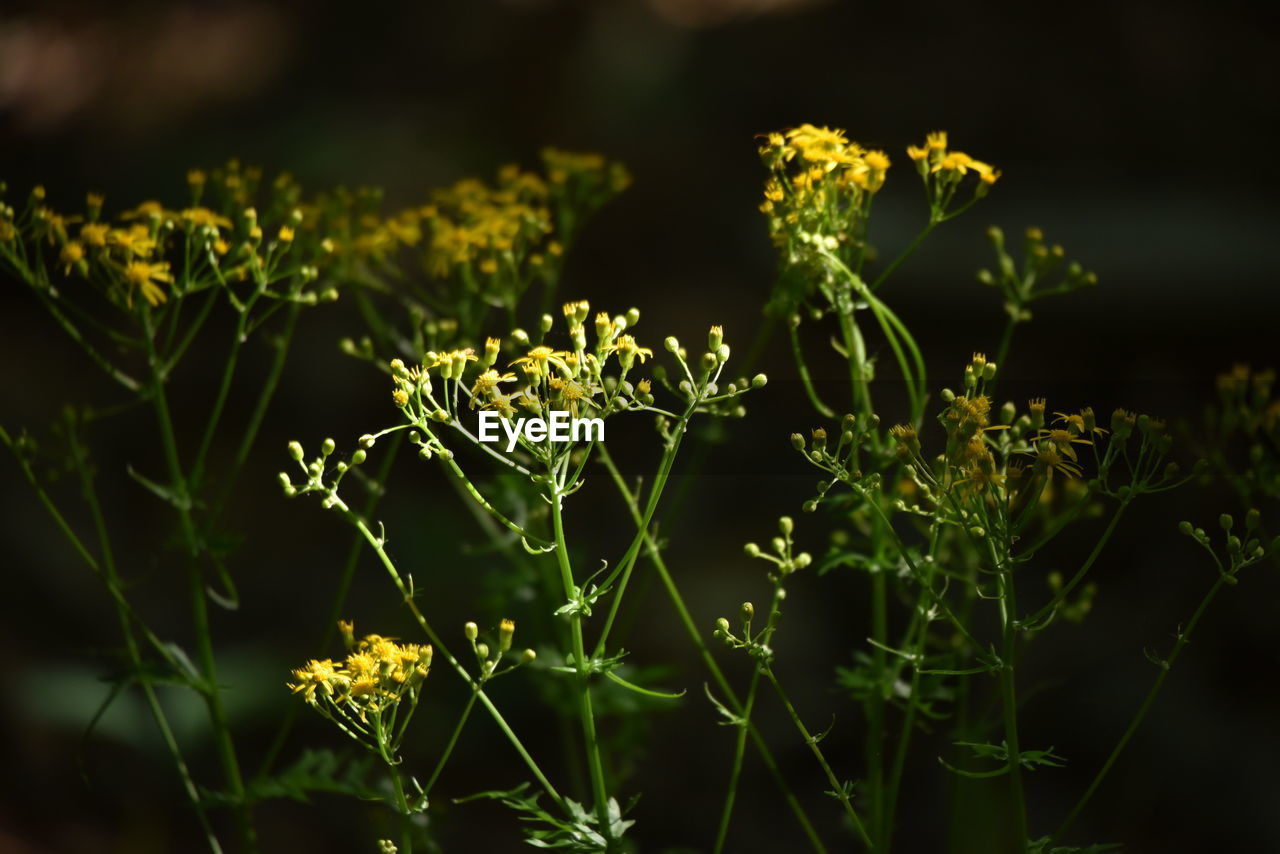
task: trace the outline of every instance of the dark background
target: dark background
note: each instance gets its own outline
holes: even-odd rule
[[[1012,235],[1034,223],[1102,278],[1098,289],[1037,305],[1035,322],[1019,330],[1000,396],[1049,395],[1051,408],[1127,406],[1194,422],[1211,396],[1214,375],[1238,361],[1275,365],[1277,32],[1275,12],[1248,5],[1144,3],[980,6],[724,0],[577,3],[529,2],[321,5],[36,3],[0,11],[0,173],[17,199],[39,180],[59,207],[77,206],[85,188],[105,191],[110,211],[148,197],[180,198],[185,169],[234,157],[297,174],[305,186],[380,184],[393,204],[419,203],[431,188],[514,161],[533,166],[540,145],[599,150],[628,164],[636,183],[583,233],[561,292],[616,311],[639,305],[646,343],[672,332],[692,341],[718,321],[742,354],[758,327],[776,263],[756,207],[762,177],[752,135],[805,121],[848,128],[853,139],[888,150],[896,165],[878,202],[872,238],[891,256],[912,237],[925,216],[903,147],[936,128],[1006,173],[987,201],[937,234],[893,282],[887,297],[924,345],[935,386],[958,378],[971,350],[995,350],[1003,320],[998,296],[972,279],[991,260],[982,229],[996,222]],[[0,462],[3,552],[0,851],[191,851],[201,843],[139,697],[118,702],[86,744],[79,738],[113,671],[118,632],[108,602],[8,462]],[[1121,841],[1132,851],[1270,851],[1277,842],[1277,580],[1263,564],[1217,602],[1173,673],[1162,699],[1072,836],[1075,841]],[[287,669],[313,654],[348,532],[310,501],[283,502],[273,481],[286,439],[350,441],[393,418],[384,382],[333,346],[360,324],[342,301],[309,314],[230,522],[248,538],[233,562],[245,605],[214,620],[235,727],[250,768],[291,701],[282,686]],[[1142,501],[1094,572],[1103,589],[1087,623],[1050,632],[1030,650],[1024,685],[1045,683],[1021,713],[1028,747],[1055,747],[1069,765],[1029,775],[1032,828],[1047,833],[1072,803],[1129,719],[1154,673],[1142,648],[1165,650],[1214,577],[1202,554],[1173,530],[1184,516],[1206,526],[1232,499],[1219,483]],[[797,512],[815,478],[787,448],[786,433],[814,426],[778,340],[759,363],[774,380],[693,479],[682,511],[666,519],[671,563],[703,625],[766,592],[760,567],[739,557],[743,540],[768,538],[777,515]],[[627,643],[638,663],[676,662],[663,681],[690,694],[652,722],[627,792],[643,792],[635,832],[644,849],[710,845],[733,740],[701,696],[702,672],[657,589],[642,604]],[[426,609],[442,627],[527,613],[528,605],[486,606],[500,563],[466,551],[483,540],[431,469],[404,457],[383,514],[397,554],[433,592]],[[864,577],[797,576],[778,644],[782,675],[815,730],[838,714],[828,753],[850,776],[860,761],[858,708],[836,693],[830,676],[867,634]],[[147,417],[103,423],[93,437],[111,522],[126,533],[131,594],[162,637],[188,640],[175,554],[153,549],[167,535],[169,515],[123,475],[124,462],[159,471]],[[41,430],[67,401],[109,405],[113,394],[19,285],[0,285],[0,415],[6,428]],[[369,851],[378,809],[322,796],[319,809],[276,802],[259,810],[267,850]],[[901,851],[941,851],[946,815],[938,739],[918,741],[899,812]],[[478,714],[438,791],[437,801],[524,779],[501,736]],[[799,851],[802,842],[759,763],[749,757],[732,849]],[[580,566],[617,555],[630,527],[601,475],[569,517]],[[439,813],[446,851],[518,850],[512,819],[497,806],[468,805]],[[845,839],[808,754],[770,705],[761,713],[785,764],[829,839]],[[412,635],[385,576],[366,560],[348,608],[360,629]],[[215,328],[178,381],[179,428],[195,433],[226,338]],[[428,769],[462,696],[442,670],[424,704],[409,767]],[[166,693],[198,779],[218,779],[195,698]],[[536,680],[517,675],[493,689],[524,733],[552,730],[538,707]],[[1001,850],[991,818],[1005,785],[975,783],[976,851]],[[339,746],[341,735],[305,714],[285,758],[308,746]],[[1100,527],[1093,522],[1036,572],[1070,568]],[[836,396],[842,365],[815,354],[815,370]],[[821,550],[824,524],[802,518],[800,543]]]

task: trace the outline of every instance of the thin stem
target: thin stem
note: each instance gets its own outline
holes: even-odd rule
[[[802,384],[812,404],[819,414],[826,418],[835,418],[835,412],[821,400],[814,386],[802,351],[798,334],[798,324],[794,322],[787,322],[793,355]]]
[[[405,583],[394,563],[384,549],[382,540],[373,534],[366,523],[335,495],[334,507],[348,522],[354,526],[371,546],[418,624],[431,641],[435,651],[441,654],[459,676],[476,691],[476,696],[499,728],[510,742],[539,784],[559,807],[566,809],[565,801],[548,779],[492,701],[477,684],[471,675],[448,649],[441,638],[417,606],[413,592]]]
[[[1016,599],[1011,567],[1006,567],[1000,575],[1001,587],[1001,613],[1003,625],[1003,665],[1000,671],[1001,697],[1010,782],[1014,814],[1014,831],[1017,835],[1017,851],[1027,852],[1028,842],[1025,797],[1023,789],[1017,718],[1017,702],[1015,682],[1016,634]]]
[[[316,649],[322,655],[333,640],[338,621],[342,616],[350,586],[362,549],[364,539],[358,532],[353,537],[336,586],[334,597],[324,631]],[[297,703],[291,703],[265,755],[255,778],[262,781],[269,774],[286,742],[302,706]],[[402,434],[396,433],[393,438],[376,475],[362,514],[366,518],[372,516],[384,492],[385,483],[402,442]]]
[[[645,530],[645,549],[685,629],[717,687],[723,693],[731,710],[741,716],[745,708],[707,646],[652,536]],[[754,724],[748,722],[747,728],[763,761],[815,852],[824,854],[826,849],[801,804],[794,794],[782,773],[770,748]],[[635,523],[639,528],[642,519],[637,500],[605,447],[601,444],[599,451],[600,457],[628,508]]]
[[[581,611],[574,611],[570,616],[574,663],[579,683],[578,708],[588,760],[588,765],[600,834],[604,837],[607,849],[612,850],[615,844],[609,819],[608,794],[592,706],[589,681],[590,673],[583,635]],[[576,588],[569,560],[563,524],[563,494],[557,489],[553,489],[550,498],[557,559],[559,565],[565,596],[570,599],[576,598]]]
[[[816,739],[811,735],[769,666],[765,665],[763,669],[764,674],[774,688],[801,736],[811,750],[825,774],[833,792],[844,808],[846,815],[851,821],[858,836],[867,847],[872,848],[873,844],[851,803],[844,785],[835,776]]]
[[[869,288],[873,291],[878,289],[918,248],[940,222],[937,218],[931,216],[929,223],[871,284]]]
[[[256,837],[228,721],[221,698],[202,574],[198,562],[201,547],[194,523],[190,515],[187,483],[179,460],[174,429],[167,402],[159,356],[155,350],[154,327],[150,310],[144,310],[145,337],[152,378],[152,396],[165,458],[168,466],[183,538],[187,549],[187,573],[189,604],[191,609],[198,661],[205,684],[204,695],[216,745],[245,852],[257,851]]]
[[[745,751],[745,745],[758,688],[762,668],[758,662],[753,670],[745,704],[740,715],[739,729],[736,741],[733,761],[714,852],[720,854],[726,841],[739,782]],[[781,583],[776,583],[769,611],[766,629],[761,634],[757,642],[762,647],[768,646],[777,627],[779,615],[779,606],[785,594]]]
[[[1230,576],[1220,574],[1197,608],[1184,630],[1180,632],[1171,653],[1165,661],[1133,719],[1084,793],[1054,834],[1046,848],[1060,840],[1089,802],[1145,718],[1157,697],[1173,664],[1189,640],[1191,634],[1209,605]]]
[[[751,728],[751,720],[762,669],[757,665],[753,670],[747,694],[740,715],[741,720],[735,742],[735,750],[715,845],[714,854],[722,852],[727,838],[736,797],[745,752],[746,740]]]
[[[132,674],[141,686],[146,702],[177,771],[185,793],[195,812],[211,851],[220,854],[222,849],[205,812],[198,789],[190,773],[169,723],[144,667],[132,624],[140,621],[123,595],[108,532],[90,475],[84,463],[84,455],[73,433],[69,432],[72,444],[72,458],[81,480],[83,494],[90,508],[103,557],[103,566],[98,563],[41,486],[27,462],[20,457],[7,431],[0,427],[0,440],[15,454],[26,478],[41,502],[74,549],[105,585],[115,606]],[[160,649],[159,642],[144,625],[143,633]]]
[[[1117,526],[1132,498],[1124,498],[1121,502],[1102,535],[1081,567],[1066,584],[1061,587],[1050,601],[1032,616],[1021,621],[1018,625],[1026,627],[1034,626],[1053,613],[1070,593],[1083,579],[1096,561]]]
[[[428,795],[443,771],[470,716],[478,696],[477,691],[473,689],[455,726],[448,741],[423,789],[423,796]]]

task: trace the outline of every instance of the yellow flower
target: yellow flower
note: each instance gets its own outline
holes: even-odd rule
[[[285,243],[291,243],[295,237],[295,232],[293,228],[288,226],[281,226],[278,232],[278,241]]]
[[[167,298],[165,291],[160,285],[174,281],[167,262],[150,263],[145,261],[134,260],[130,262],[124,269],[125,278],[130,286],[130,300],[133,289],[141,289],[144,298],[153,307],[165,302]]]
[[[105,247],[107,244],[108,234],[110,230],[107,225],[99,223],[87,223],[80,228],[80,239],[84,244],[94,247]]]
[[[306,702],[314,703],[317,689],[330,697],[335,693],[335,682],[341,682],[337,678],[334,663],[331,659],[310,660],[303,668],[291,671],[296,682],[287,684],[294,694],[304,693]]]
[[[134,219],[146,219],[154,216],[158,216],[162,218],[169,218],[174,215],[165,209],[158,201],[152,200],[148,200],[143,202],[133,209],[125,212],[120,217],[127,220]]]
[[[136,224],[127,230],[119,229],[110,229],[106,236],[107,243],[114,248],[120,249],[126,257],[149,257],[156,247],[156,242],[150,235],[150,231],[146,225]]]
[[[62,247],[60,254],[60,260],[64,265],[64,273],[69,275],[72,267],[84,258],[84,248],[78,241],[70,241]]]
[[[207,226],[217,228],[231,229],[233,225],[229,219],[203,207],[194,207],[186,209],[181,212],[181,218],[187,225],[198,228]]]
[[[564,360],[569,354],[565,351],[556,351],[546,346],[537,346],[529,351],[527,355],[513,360],[510,364],[536,368],[539,377],[545,377],[548,373],[547,367],[549,363],[553,363],[564,366]]]
[[[477,377],[471,390],[472,397],[470,403],[471,408],[475,408],[484,400],[492,397],[497,391],[501,383],[514,381],[516,377],[511,373],[500,374],[497,370],[490,369],[484,372]]]
[[[617,352],[619,363],[624,371],[630,370],[637,356],[643,365],[647,357],[653,357],[653,351],[648,348],[640,347],[633,336],[624,334],[619,336],[612,344],[604,349],[608,352]]]

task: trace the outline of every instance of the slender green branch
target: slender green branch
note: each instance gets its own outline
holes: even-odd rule
[[[548,779],[492,701],[452,653],[418,607],[412,589],[408,586],[384,548],[383,541],[373,533],[363,519],[349,508],[342,500],[334,496],[334,508],[351,524],[356,528],[373,549],[415,620],[430,640],[435,651],[442,655],[456,673],[475,691],[479,700],[499,728],[507,738],[542,788],[560,808],[567,809],[565,801]]]
[[[801,347],[798,332],[798,323],[791,321],[787,323],[793,355],[802,384],[812,404],[819,414],[826,418],[835,418],[835,412],[821,400],[812,381]]]
[[[205,699],[216,745],[245,852],[256,851],[257,846],[250,808],[245,796],[245,790],[219,687],[202,573],[198,561],[202,548],[189,508],[187,482],[179,459],[174,429],[168,406],[159,356],[155,349],[154,326],[150,312],[144,309],[144,322],[152,382],[152,400],[155,410],[165,459],[169,469],[174,500],[186,549],[188,590],[198,659],[202,677],[206,681]]]
[[[1028,841],[1026,809],[1023,787],[1017,716],[1017,700],[1015,683],[1016,635],[1016,602],[1012,567],[1006,567],[1001,573],[1001,614],[1003,626],[1003,665],[1000,671],[1001,697],[1013,809],[1013,829],[1017,836],[1017,851],[1027,852]]]
[[[835,795],[842,805],[858,836],[867,847],[872,848],[873,844],[850,801],[847,789],[834,774],[819,745],[819,739],[811,735],[769,666],[765,665],[763,669],[764,675],[772,685],[794,724],[820,765]]]
[[[607,787],[596,729],[590,691],[590,667],[586,653],[582,625],[582,612],[574,611],[570,616],[574,661],[578,682],[578,707],[588,759],[588,768],[592,785],[596,817],[608,851],[615,846],[609,814]],[[555,551],[560,570],[566,598],[572,600],[576,598],[577,590],[569,560],[563,522],[563,495],[558,488],[553,488],[550,497],[554,535],[556,547]]]
[[[742,715],[745,708],[707,646],[651,534],[645,528],[645,544],[646,552],[658,575],[686,632],[719,690],[723,693],[730,708],[735,714]],[[757,750],[814,851],[823,854],[826,849],[802,806],[782,774],[771,749],[754,724],[748,721],[747,727]],[[637,499],[606,449],[602,445],[599,450],[600,457],[628,508],[635,523],[639,528],[642,518]]]
[[[1172,666],[1188,642],[1191,634],[1212,601],[1227,581],[1228,575],[1220,574],[1200,603],[1184,630],[1180,632],[1169,656],[1163,663],[1152,685],[1135,715],[1082,796],[1076,803],[1051,838],[1047,848],[1061,839],[1092,798],[1145,718],[1160,692]]]

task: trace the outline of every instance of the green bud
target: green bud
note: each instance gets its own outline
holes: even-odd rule
[[[793,448],[798,451],[803,451],[805,448],[805,440],[802,434],[798,433],[793,433],[790,437],[790,441]]]
[[[1181,521],[1178,526],[1179,531],[1183,534],[1189,536],[1193,535],[1193,525],[1188,521]]]
[[[526,649],[522,652],[520,663],[523,664],[530,664],[536,659],[537,655],[536,651],[532,649]]]
[[[806,552],[803,552],[796,556],[793,563],[796,569],[802,569],[808,566],[812,563],[812,558],[810,554]]]
[[[1246,512],[1245,525],[1247,531],[1253,531],[1260,524],[1260,513],[1257,508],[1251,508]]]
[[[283,489],[288,489],[292,487],[291,480],[288,474],[284,472],[280,472],[278,475],[278,479]]]
[[[750,384],[752,389],[756,389],[763,388],[767,383],[767,376],[763,373],[759,373],[752,378]]]
[[[793,520],[788,516],[784,516],[779,518],[779,528],[784,536],[789,536],[793,532],[794,526]]]
[[[336,445],[335,441],[331,438],[326,438],[323,442],[321,452],[323,456],[327,457],[335,451]]]
[[[301,461],[304,456],[304,451],[300,443],[296,441],[292,441],[288,443],[288,451],[291,458],[295,461]]]
[[[744,622],[753,619],[754,615],[754,605],[748,601],[741,604],[741,615]]]
[[[760,557],[761,551],[759,547],[755,542],[749,542],[744,545],[744,554],[750,558]]]
[[[716,620],[717,633],[722,636],[726,636],[730,630],[730,625],[727,619],[723,617],[721,617]]]
[[[478,636],[478,625],[474,622],[469,621],[464,624],[464,635],[468,641],[475,641]]]
[[[351,465],[356,466],[363,464],[367,457],[367,452],[363,449],[358,449],[352,454],[351,461]]]
[[[1225,513],[1220,515],[1219,520],[1220,525],[1225,532],[1230,532],[1233,526],[1233,519],[1231,515]]]
[[[680,347],[677,337],[669,336],[664,339],[664,347],[670,352],[677,353]]]

